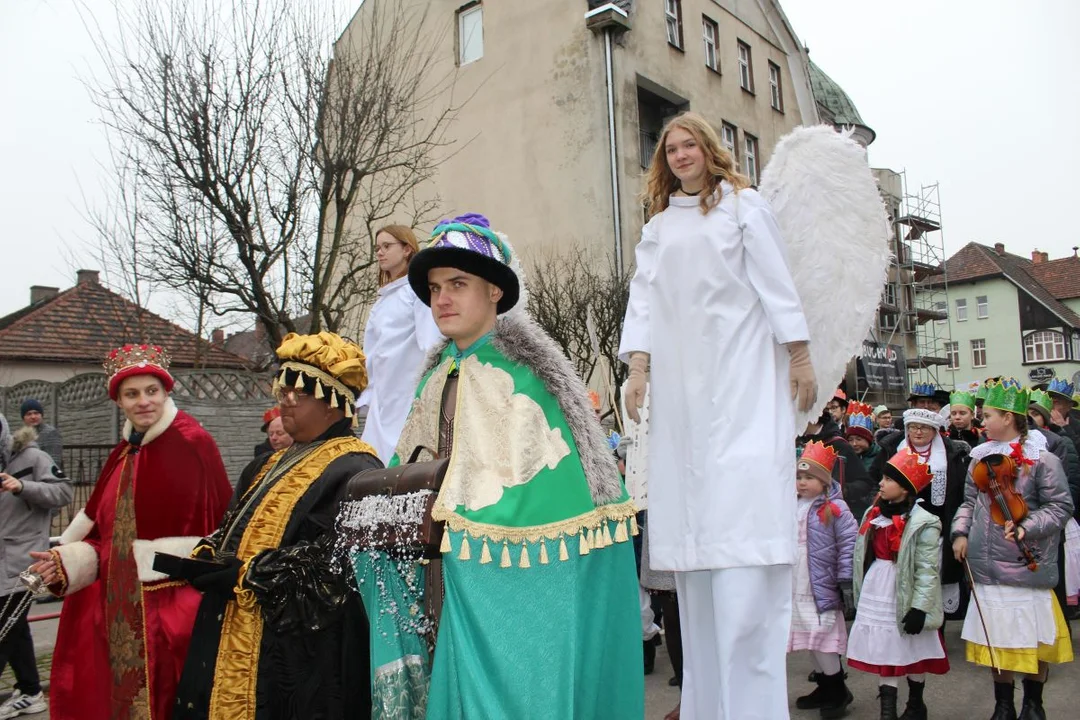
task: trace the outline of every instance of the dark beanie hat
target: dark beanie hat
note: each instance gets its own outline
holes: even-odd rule
[[[20,407],[20,417],[24,417],[29,412],[36,411],[44,415],[44,409],[42,404],[36,399],[25,399]]]

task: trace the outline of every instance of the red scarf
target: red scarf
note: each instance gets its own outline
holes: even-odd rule
[[[906,522],[905,518],[901,515],[897,514],[892,517],[892,527],[886,528],[889,551],[895,556],[899,554],[901,542]],[[880,506],[874,506],[868,514],[859,531],[860,536],[865,534],[869,529],[873,520],[881,516],[881,510]]]

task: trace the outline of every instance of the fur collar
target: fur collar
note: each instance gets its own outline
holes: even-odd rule
[[[24,450],[31,447],[37,447],[36,441],[38,437],[38,432],[33,426],[24,426],[12,434],[11,457],[13,458]]]
[[[619,473],[601,426],[596,420],[584,385],[571,364],[551,338],[528,316],[522,313],[509,313],[497,320],[491,342],[496,349],[510,361],[529,368],[558,402],[575,442],[594,503],[598,506],[615,502],[621,497],[623,488]],[[422,377],[438,366],[442,354],[451,341],[447,340],[432,349],[425,363]]]
[[[172,398],[168,397],[165,402],[163,414],[155,424],[151,426],[144,436],[141,445],[145,446],[161,435],[173,422],[177,416],[178,410]],[[123,440],[129,440],[133,430],[133,426],[130,420],[125,420],[122,433]]]

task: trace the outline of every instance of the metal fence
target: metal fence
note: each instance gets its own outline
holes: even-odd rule
[[[63,466],[66,474],[74,489],[72,501],[53,516],[50,533],[53,537],[60,535],[74,517],[87,503],[103,466],[114,446],[99,444],[76,444],[63,446]]]

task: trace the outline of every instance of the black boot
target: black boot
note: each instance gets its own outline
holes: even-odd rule
[[[1022,683],[1024,690],[1023,702],[1019,716],[1019,720],[1046,720],[1046,715],[1043,707],[1042,696],[1044,683],[1029,679],[1024,679]]]
[[[826,687],[826,680],[827,676],[820,672],[814,672],[815,677],[814,681],[817,686],[812,692],[796,699],[796,708],[805,710],[808,709],[817,709],[822,708],[828,698]]]
[[[660,634],[658,634],[651,639],[643,641],[644,671],[644,675],[649,675],[653,673],[655,667],[656,647],[661,644]]]
[[[897,688],[887,685],[880,685],[878,698],[880,702],[880,720],[898,720],[897,711]]]
[[[918,682],[912,681],[909,677],[908,681],[909,695],[907,705],[899,720],[927,720],[928,712],[923,696],[925,687],[925,682]]]
[[[844,717],[847,713],[847,708],[853,701],[853,696],[846,685],[842,671],[833,675],[824,677],[822,684],[825,694],[825,701],[820,707],[820,716],[825,720],[833,720]]]
[[[1011,683],[1002,683],[994,682],[995,706],[995,710],[990,720],[1018,720],[1015,708],[1014,699],[1014,685]]]

